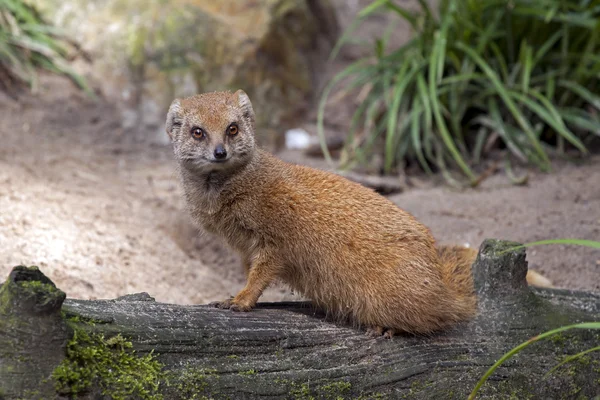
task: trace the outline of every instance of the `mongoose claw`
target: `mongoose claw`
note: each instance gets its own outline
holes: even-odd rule
[[[240,305],[241,304],[230,304],[232,305],[228,308],[232,311],[239,312],[246,312],[251,310],[252,308],[252,307]]]
[[[393,329],[384,328],[380,326],[376,326],[376,327],[367,328],[366,335],[370,337],[377,338],[383,337],[385,339],[390,339],[394,336],[395,332]]]
[[[208,304],[209,306],[221,309],[230,309],[232,305],[232,302],[233,298],[228,299],[223,301],[215,301]]]
[[[391,329],[388,329],[384,332],[383,337],[385,339],[391,339],[395,334],[395,330]]]
[[[237,303],[233,303],[233,298],[232,298],[222,301],[217,301],[209,303],[209,306],[221,309],[228,309],[232,311],[239,312],[246,312],[251,310],[253,308],[250,306],[245,306]]]

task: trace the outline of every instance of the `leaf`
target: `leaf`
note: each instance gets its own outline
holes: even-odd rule
[[[387,130],[385,150],[385,158],[384,169],[388,174],[391,169],[394,158],[394,140],[397,129],[397,121],[400,104],[405,91],[418,69],[414,64],[407,60],[400,69],[396,78],[396,83],[393,94],[393,99],[387,120]]]
[[[537,92],[532,91],[532,95],[542,102],[548,108],[549,112],[526,96],[518,92],[510,91],[509,94],[516,99],[529,108],[559,133],[563,137],[579,149],[582,153],[586,154],[587,150],[581,141],[571,132],[566,128],[559,114],[554,107],[544,96]]]
[[[581,129],[588,131],[596,135],[600,136],[600,122],[593,120],[591,115],[584,111],[579,109],[565,108],[561,108],[559,111],[563,117],[565,121],[574,125]]]
[[[474,60],[475,63],[480,67],[490,80],[497,92],[504,102],[519,125],[528,137],[530,141],[543,163],[543,169],[549,168],[549,160],[539,141],[527,120],[519,110],[511,99],[506,89],[502,84],[493,70],[484,60],[471,49],[463,43],[460,42],[455,45]]]
[[[498,133],[502,138],[508,149],[510,151],[518,158],[522,161],[526,161],[526,157],[520,149],[518,144],[515,143],[500,114],[499,108],[497,102],[493,99],[490,98],[488,101],[488,106],[493,122],[491,126],[495,128]],[[480,120],[485,121],[483,118]]]
[[[526,41],[523,41],[522,44],[521,59],[520,61],[522,66],[521,81],[521,90],[525,95],[529,90],[530,80],[532,72],[533,64],[532,48],[528,46]]]
[[[430,168],[428,163],[424,156],[421,146],[420,131],[420,117],[422,113],[423,109],[418,99],[414,99],[413,102],[414,103],[411,114],[411,137],[416,156],[422,168],[429,174],[433,173]]]
[[[572,245],[584,246],[587,247],[600,249],[600,242],[596,241],[579,239],[551,239],[549,240],[545,240],[527,243],[519,246],[512,247],[501,252],[502,253],[510,252],[518,249],[523,248],[541,245],[555,244]]]
[[[318,108],[317,119],[317,131],[320,141],[323,153],[327,161],[331,164],[334,163],[329,152],[326,142],[323,123],[326,104],[329,94],[335,85],[344,78],[351,75],[364,68],[367,63],[367,60],[360,60],[347,67],[342,71],[335,75],[335,76],[326,86],[322,93]]]
[[[393,1],[389,0],[384,5],[389,9],[393,11],[410,24],[413,30],[417,31],[418,29],[417,19],[415,17],[411,12],[404,8],[396,5]]]
[[[570,90],[578,95],[585,100],[594,107],[600,111],[600,97],[594,94],[590,91],[579,84],[573,81],[563,80],[559,80],[559,86]]]
[[[358,12],[358,18],[364,18],[371,15],[383,6],[387,4],[390,0],[377,0],[372,3],[362,9],[362,10]]]
[[[440,109],[441,109],[437,95],[437,87],[436,83],[438,80],[436,76],[438,72],[433,68],[429,68],[429,97],[431,102],[432,110],[438,129],[443,141],[450,152],[453,158],[458,165],[469,179],[473,182],[477,179],[460,154],[454,142],[442,116]],[[439,57],[441,57],[443,52],[440,49],[444,44],[437,31],[435,35],[435,44],[431,55],[430,62],[432,66],[438,65],[439,61]]]

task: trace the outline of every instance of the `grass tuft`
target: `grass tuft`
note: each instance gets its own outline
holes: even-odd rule
[[[13,93],[22,83],[27,84],[33,92],[38,89],[38,70],[44,70],[68,77],[79,87],[93,98],[94,94],[83,78],[72,70],[68,64],[69,55],[73,52],[81,52],[78,46],[69,40],[56,28],[47,24],[34,6],[23,0],[0,0],[0,89]]]
[[[331,160],[326,149],[323,130],[328,97],[336,85],[342,84],[346,93],[359,93],[356,110],[342,157],[342,168],[368,163],[377,157],[383,158],[383,171],[389,175],[407,162],[416,162],[427,172],[440,171],[452,182],[451,170],[458,170],[472,186],[480,182],[473,169],[494,146],[507,149],[507,169],[513,158],[546,171],[550,169],[549,148],[558,153],[574,150],[585,156],[587,152],[586,143],[595,136],[600,136],[600,73],[600,7],[593,1],[569,0],[516,0],[509,2],[483,2],[452,0],[440,1],[437,13],[424,1],[419,1],[421,9],[415,13],[391,0],[378,0],[365,7],[334,49],[335,56],[345,44],[352,42],[352,31],[373,13],[384,12],[396,15],[410,25],[414,34],[412,39],[400,47],[388,50],[388,34],[375,41],[372,57],[359,60],[338,74],[326,88],[319,103],[318,128],[325,154]]]

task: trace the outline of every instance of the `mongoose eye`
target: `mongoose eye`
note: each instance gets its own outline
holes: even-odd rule
[[[198,127],[194,127],[191,131],[192,136],[196,139],[200,139],[204,138],[205,134],[203,130],[202,129]]]
[[[233,123],[228,127],[227,132],[230,136],[235,136],[238,132],[238,128],[237,124]]]

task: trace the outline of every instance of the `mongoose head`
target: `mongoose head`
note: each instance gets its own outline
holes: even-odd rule
[[[186,98],[174,100],[169,109],[166,122],[166,131],[172,142],[175,155],[182,167],[196,172],[207,173],[239,167],[249,162],[253,155],[255,146],[254,131],[254,112],[249,98],[244,91],[239,90],[234,93],[226,92],[216,92],[201,94]]]

